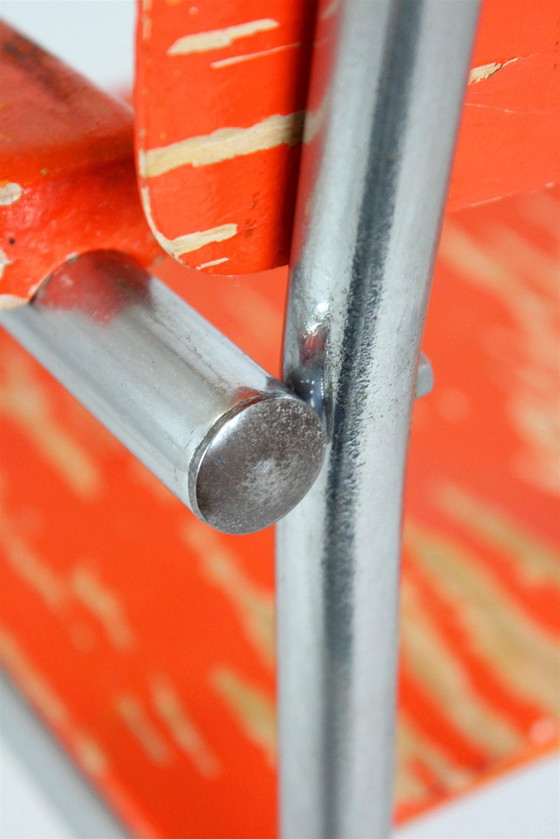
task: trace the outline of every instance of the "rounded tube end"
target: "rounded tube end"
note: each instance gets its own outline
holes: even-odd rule
[[[242,403],[222,418],[202,442],[194,459],[189,478],[191,504],[194,511],[204,522],[225,533],[244,534],[260,530],[278,521],[302,500],[318,475],[325,454],[326,437],[321,421],[312,408],[296,397],[276,394],[257,398]]]

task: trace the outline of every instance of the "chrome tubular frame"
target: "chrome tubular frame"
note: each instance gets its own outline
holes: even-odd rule
[[[391,832],[400,536],[403,479],[424,317],[479,5],[478,0],[342,0],[337,12],[337,32],[329,45],[327,4],[320,10],[316,44],[330,57],[330,80],[320,108],[307,118],[322,127],[304,147],[285,343],[284,381],[322,414],[329,438],[326,462],[307,498],[278,526],[277,572],[279,669],[281,820],[282,839],[386,839]],[[314,62],[310,97],[324,81],[325,62]]]
[[[322,463],[325,433],[315,412],[267,373],[180,298],[122,253],[97,250],[68,261],[44,284],[30,304],[1,314],[0,323],[29,351],[202,520],[228,533],[247,533],[268,526],[294,506],[308,490]]]

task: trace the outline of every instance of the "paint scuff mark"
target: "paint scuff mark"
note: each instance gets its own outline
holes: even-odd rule
[[[529,585],[536,582],[556,585],[560,584],[560,567],[555,550],[538,539],[504,512],[489,506],[487,502],[478,499],[458,486],[450,483],[438,485],[435,495],[438,505],[447,515],[464,526],[468,531],[478,534],[494,549],[502,552],[510,558],[519,573],[523,575],[525,583]]]
[[[217,30],[191,34],[182,37],[175,41],[167,51],[167,55],[182,55],[196,53],[200,53],[223,48],[230,46],[236,40],[249,37],[259,33],[277,28],[279,24],[277,20],[265,18]]]
[[[299,47],[301,43],[297,42],[290,44],[284,45],[252,53],[249,53],[214,61],[209,65],[214,69],[219,69],[265,57],[273,55],[292,49]]]
[[[466,788],[472,779],[472,773],[464,769],[451,757],[419,731],[413,720],[407,713],[399,709],[396,737],[397,760],[396,787],[398,800],[413,800],[422,801],[430,796],[431,791],[424,778],[417,776],[415,769],[419,762],[427,767],[442,788],[449,787],[455,791]]]
[[[129,731],[140,745],[144,752],[153,763],[160,765],[168,764],[171,759],[171,753],[167,744],[149,718],[140,700],[129,694],[124,694],[117,699],[116,706],[117,711],[125,723]]]
[[[128,622],[123,605],[114,592],[109,589],[101,581],[92,567],[83,562],[73,570],[71,581],[72,590],[75,595],[90,612],[98,619],[111,643],[121,651],[130,651],[135,645],[135,639],[133,631]]]
[[[539,703],[543,710],[554,716],[558,714],[557,687],[559,664],[557,647],[552,638],[516,605],[504,588],[471,557],[471,552],[455,540],[428,530],[409,521],[405,529],[405,543],[415,561],[434,579],[438,579],[438,587],[455,607],[472,639],[473,649],[485,658],[517,695]],[[434,661],[433,649],[429,654]],[[412,635],[418,635],[415,627]]]
[[[182,235],[173,239],[167,239],[167,248],[174,256],[179,257],[187,253],[190,253],[200,249],[208,244],[217,243],[233,238],[238,232],[238,226],[233,223],[228,223],[211,228]]]
[[[452,722],[469,740],[495,759],[503,757],[521,745],[520,736],[481,695],[477,693],[459,658],[451,652],[439,634],[437,625],[422,601],[421,596],[409,580],[404,579],[402,586],[402,608],[404,657],[411,671],[432,695],[445,707]]]
[[[172,738],[183,752],[189,756],[200,774],[206,777],[214,777],[219,774],[221,767],[219,762],[188,713],[185,709],[175,689],[167,678],[159,677],[152,680],[151,688],[154,706],[161,720],[169,730]]]
[[[23,193],[23,189],[20,184],[13,182],[6,182],[0,185],[0,207],[10,206],[19,200]]]
[[[0,413],[9,420],[14,422],[36,448],[40,454],[56,471],[72,491],[82,498],[91,499],[99,493],[102,483],[100,471],[87,450],[78,443],[54,417],[47,389],[33,372],[31,365],[23,354],[10,353],[5,356],[2,386],[3,397],[0,403]]]
[[[171,239],[164,236],[159,230],[152,215],[150,191],[148,187],[142,187],[141,192],[141,199],[145,215],[149,225],[155,237],[164,250],[178,258],[184,254],[195,251],[209,244],[224,241],[234,237],[238,231],[238,226],[233,223],[226,224],[205,230],[187,234]]]
[[[229,257],[224,257],[206,262],[196,267],[197,270],[202,270],[214,266],[225,263],[225,262],[229,261]]]
[[[99,745],[90,734],[83,731],[77,731],[73,738],[73,745],[79,761],[84,768],[90,775],[99,777],[105,774],[108,770],[108,760],[106,755]]]
[[[491,62],[471,69],[469,73],[468,82],[469,85],[476,84],[490,78],[501,69],[510,64],[520,60],[525,56],[520,56],[504,61],[506,62]]]
[[[227,703],[247,737],[262,749],[269,765],[274,766],[276,751],[276,722],[274,705],[271,699],[265,692],[251,684],[247,680],[228,668],[220,668],[213,671],[211,678],[213,686]]]
[[[512,458],[511,469],[521,479],[556,495],[560,490],[557,455],[560,438],[559,413],[552,407],[557,403],[558,283],[557,258],[533,246],[511,228],[497,225],[487,231],[492,243],[482,243],[460,226],[449,221],[446,225],[440,248],[440,257],[451,265],[465,280],[495,297],[510,316],[510,325],[494,329],[480,338],[493,364],[496,383],[505,393],[505,404],[512,423],[519,436],[520,446]]]
[[[155,177],[186,165],[197,167],[205,166],[285,145],[292,146],[301,142],[305,112],[295,112],[288,114],[275,114],[251,126],[245,127],[229,127],[218,129],[210,134],[192,137],[161,147],[140,151],[139,158],[139,170],[142,177]]]
[[[10,529],[4,528],[2,541],[6,559],[18,576],[37,593],[51,611],[56,612],[63,608],[68,596],[68,589],[64,582],[30,546]]]

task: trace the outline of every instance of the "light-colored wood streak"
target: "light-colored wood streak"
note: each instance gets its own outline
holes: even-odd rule
[[[469,71],[468,82],[469,85],[478,83],[493,76],[503,65],[498,62],[493,62],[473,68]]]
[[[75,596],[100,623],[103,628],[108,639],[116,649],[122,652],[127,652],[135,647],[135,636],[127,618],[125,608],[119,597],[102,582],[92,565],[87,562],[82,562],[73,569],[71,577],[71,587]]]
[[[83,564],[74,569],[69,580],[57,574],[41,556],[18,534],[11,528],[6,527],[3,532],[2,545],[6,560],[22,581],[35,591],[51,611],[59,614],[73,602],[73,596],[84,605],[93,616],[98,619],[110,641],[119,651],[129,651],[135,644],[134,634],[126,618],[124,607],[115,594],[102,584],[91,567]],[[85,628],[81,631],[74,625],[70,630],[70,638],[78,649],[91,649],[94,643],[92,634]],[[80,638],[85,642],[80,645]]]
[[[300,46],[299,42],[283,45],[265,50],[257,51],[259,52],[248,53],[211,62],[210,66],[214,69],[219,69],[265,57],[277,54]]]
[[[426,784],[421,781],[406,762],[402,760],[397,744],[397,767],[394,784],[394,792],[395,798],[399,803],[403,802],[410,803],[422,802],[426,798],[427,794]]]
[[[438,630],[413,587],[405,578],[402,583],[401,592],[404,654],[409,668],[421,681],[423,685],[445,709],[445,713],[453,723],[465,735],[494,758],[503,757],[521,745],[521,738],[474,689],[459,659],[453,655],[439,637]]]
[[[37,593],[51,611],[56,612],[60,610],[68,600],[69,589],[65,582],[56,574],[43,558],[10,528],[3,527],[2,544],[6,560],[19,577]]]
[[[165,146],[142,151],[139,155],[139,170],[143,177],[156,177],[186,165],[201,167],[285,145],[293,146],[301,141],[303,128],[304,112],[296,112],[288,114],[277,114],[270,116],[255,124],[247,127],[227,127],[218,129],[210,134],[191,137]]]
[[[259,33],[277,28],[279,24],[276,20],[268,18],[251,21],[217,30],[190,34],[182,37],[175,41],[167,50],[167,54],[172,56],[206,52],[227,47],[237,40],[250,37]]]
[[[170,747],[150,719],[141,701],[135,696],[128,694],[123,694],[117,698],[115,706],[118,713],[135,739],[151,762],[160,765],[168,764],[172,758]]]
[[[225,263],[225,262],[229,261],[229,257],[224,257],[216,259],[200,264],[202,265],[195,266],[197,270],[201,270],[221,264]]]
[[[472,648],[484,657],[516,694],[538,704],[556,719],[559,710],[557,691],[560,663],[559,651],[553,639],[524,613],[490,574],[485,573],[478,562],[472,559],[468,550],[457,541],[413,524],[409,521],[405,529],[405,544],[421,567],[430,574],[449,601],[455,605],[457,615],[470,635]]]
[[[213,671],[211,675],[212,685],[227,703],[234,716],[247,737],[262,749],[269,764],[273,766],[275,762],[276,746],[276,720],[274,704],[266,693],[235,672],[227,668],[220,668]]]
[[[519,435],[519,449],[512,455],[509,466],[516,476],[548,493],[560,494],[560,477],[557,465],[557,455],[560,445],[560,420],[556,407],[558,400],[558,296],[557,267],[555,259],[544,253],[537,259],[532,245],[523,242],[514,231],[497,227],[493,228],[494,242],[489,244],[480,243],[474,236],[455,223],[446,223],[439,255],[471,284],[493,295],[510,317],[510,325],[497,326],[478,336],[492,362],[494,378],[505,395],[505,405],[512,424]]]
[[[153,217],[151,205],[150,189],[144,186],[141,190],[141,199],[146,218],[154,236],[163,249],[177,258],[184,254],[195,251],[207,245],[227,240],[235,236],[238,231],[238,225],[231,223],[204,230],[181,235],[173,239],[169,239],[161,233]]]
[[[157,714],[168,730],[173,740],[183,752],[187,754],[200,774],[206,777],[215,777],[220,773],[221,765],[204,739],[201,733],[187,712],[177,692],[168,679],[160,676],[151,679],[151,689],[153,704]]]
[[[266,664],[271,667],[274,663],[275,651],[274,599],[272,591],[263,588],[251,580],[241,567],[239,560],[216,534],[206,526],[192,519],[183,525],[180,532],[184,541],[196,554],[206,577],[221,590],[234,606],[241,620],[244,633]]]
[[[185,234],[172,239],[166,239],[167,248],[174,256],[178,257],[184,254],[193,252],[202,248],[209,244],[221,242],[232,238],[238,233],[238,225],[229,223],[204,230]]]
[[[478,66],[470,70],[468,80],[468,85],[476,84],[492,77],[496,73],[504,67],[512,63],[519,61],[521,57],[516,57],[503,62],[493,62]]]
[[[102,486],[101,472],[87,450],[55,419],[47,389],[34,373],[29,363],[22,353],[11,350],[3,358],[2,398],[0,402],[0,414],[15,423],[37,450],[43,459],[52,466],[70,489],[82,498],[89,499],[97,496]]]
[[[450,517],[463,525],[468,532],[473,532],[482,537],[487,544],[511,558],[515,562],[516,570],[526,578],[528,584],[539,582],[560,585],[560,565],[556,551],[538,539],[506,514],[481,501],[455,484],[446,483],[438,486],[434,492],[438,506]]]
[[[450,788],[454,791],[458,791],[467,787],[472,777],[470,772],[453,763],[438,747],[419,732],[412,719],[403,711],[399,709],[397,721],[396,738],[397,762],[395,783],[396,787],[396,798],[400,801],[416,800],[420,801],[430,796],[430,790],[414,776],[413,767],[418,760],[426,765],[437,779],[442,788]]]
[[[76,731],[72,739],[72,743],[77,755],[79,761],[86,771],[93,776],[101,776],[105,774],[109,768],[107,756],[96,741],[89,733],[80,730]]]
[[[31,702],[53,727],[64,730],[78,759],[85,771],[94,776],[100,776],[108,772],[109,760],[99,743],[86,731],[80,728],[72,718],[69,710],[54,689],[31,661],[17,639],[8,630],[0,629],[0,659],[18,683]]]

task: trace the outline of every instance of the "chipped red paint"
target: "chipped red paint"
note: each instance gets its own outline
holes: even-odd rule
[[[188,139],[206,138],[223,147],[225,138],[212,132],[256,126],[273,116],[295,115],[293,142],[302,128],[297,116],[304,108],[315,3],[311,0],[239,0],[235,2],[183,0],[138,0],[139,18],[137,37],[136,133],[144,200],[158,234],[168,240],[206,230],[218,231],[212,242],[178,256],[184,264],[215,274],[252,273],[288,262],[300,145],[285,140],[274,147],[249,153],[247,145],[238,156],[214,162],[191,163],[190,148],[186,158],[175,155],[172,167],[148,176],[144,152],[168,147]],[[560,8],[555,0],[485,0],[472,66],[495,65],[499,68],[468,88],[448,207],[454,210],[507,195],[533,190],[560,179],[560,117],[558,108]],[[327,50],[339,3],[321,3],[319,39],[322,51]],[[310,103],[311,110],[319,111],[319,101]],[[242,28],[252,22],[252,35]],[[172,253],[168,242],[161,242]]]
[[[160,252],[146,224],[138,198],[132,150],[132,116],[128,108],[119,101],[96,89],[80,76],[6,25],[0,24],[0,306],[6,307],[28,299],[46,276],[72,255],[96,248],[121,248],[146,265]]]
[[[282,133],[272,129],[269,148],[202,166],[183,165],[152,177],[144,176],[145,166],[139,165],[139,179],[157,231],[168,239],[233,224],[237,231],[227,240],[205,245],[180,257],[185,264],[195,267],[227,257],[227,261],[208,267],[209,272],[230,274],[252,272],[287,263],[289,254],[289,221],[292,217],[299,159],[302,116],[305,107],[314,0],[238,0],[226,3],[216,0],[200,4],[155,2],[139,4],[135,104],[137,112],[136,134],[140,161],[145,151],[168,146],[190,138],[207,137],[220,130],[253,127],[272,117],[282,117],[294,124],[285,131],[288,141],[281,141]],[[180,48],[179,39],[197,33],[206,33],[206,38]],[[233,58],[250,56],[251,60],[229,63]]]
[[[447,208],[453,210],[509,195],[525,193],[560,181],[560,96],[560,5],[554,0],[484,0],[472,62],[473,68],[491,64],[503,65],[485,80],[468,86]]]

